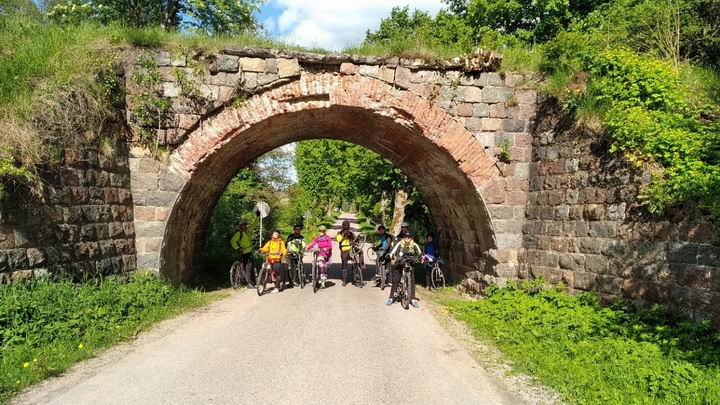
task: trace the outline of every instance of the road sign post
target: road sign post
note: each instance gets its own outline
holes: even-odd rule
[[[269,205],[262,201],[258,201],[255,207],[255,214],[259,217],[260,221],[259,240],[259,244],[262,248],[263,223],[263,219],[269,215],[270,209]]]

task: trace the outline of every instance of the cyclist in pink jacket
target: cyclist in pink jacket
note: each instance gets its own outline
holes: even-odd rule
[[[307,252],[317,249],[320,260],[321,284],[324,289],[327,278],[327,271],[332,253],[332,238],[326,235],[326,226],[321,226],[318,228],[319,234],[307,247]]]

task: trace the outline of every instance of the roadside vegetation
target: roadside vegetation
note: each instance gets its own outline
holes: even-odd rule
[[[90,281],[80,285],[67,281],[58,281],[41,279],[30,282],[14,284],[0,288],[0,403],[6,402],[11,397],[26,387],[48,377],[60,374],[79,361],[95,356],[104,349],[116,343],[133,337],[156,322],[211,302],[213,297],[197,290],[179,289],[149,273],[136,273],[126,282],[112,280]]]
[[[506,289],[490,288],[483,300],[465,300],[450,288],[433,296],[453,316],[467,325],[478,339],[497,347],[511,362],[513,371],[531,375],[543,384],[557,391],[570,403],[587,404],[629,403],[638,404],[707,404],[720,402],[720,333],[708,322],[696,322],[681,318],[660,306],[644,309],[621,302],[609,307],[599,305],[598,296],[590,292],[574,296],[566,294],[562,285],[550,287],[541,280],[510,285]]]

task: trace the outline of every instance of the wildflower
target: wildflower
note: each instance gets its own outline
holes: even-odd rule
[[[20,380],[16,380],[16,385],[20,385],[21,381]]]
[[[83,343],[81,343],[78,345],[78,349],[82,350],[84,347]]]
[[[27,368],[31,365],[30,364],[29,362],[25,362],[24,364],[23,362],[23,368]]]
[[[38,360],[37,358],[34,358],[33,361],[34,362],[36,363]]]

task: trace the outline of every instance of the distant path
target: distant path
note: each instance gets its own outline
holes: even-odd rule
[[[266,404],[515,404],[520,403],[502,384],[490,377],[470,355],[440,327],[427,308],[404,310],[397,304],[387,308],[384,302],[388,292],[373,287],[357,288],[350,285],[343,288],[336,279],[334,284],[316,294],[309,289],[295,288],[282,293],[258,297],[254,291],[240,291],[204,310],[181,316],[163,323],[131,343],[119,346],[98,358],[84,362],[65,375],[40,385],[16,399],[18,404],[220,404],[241,403]],[[342,219],[354,220],[353,216],[344,213],[331,233],[336,232]],[[339,275],[339,265],[333,265],[332,274]]]

